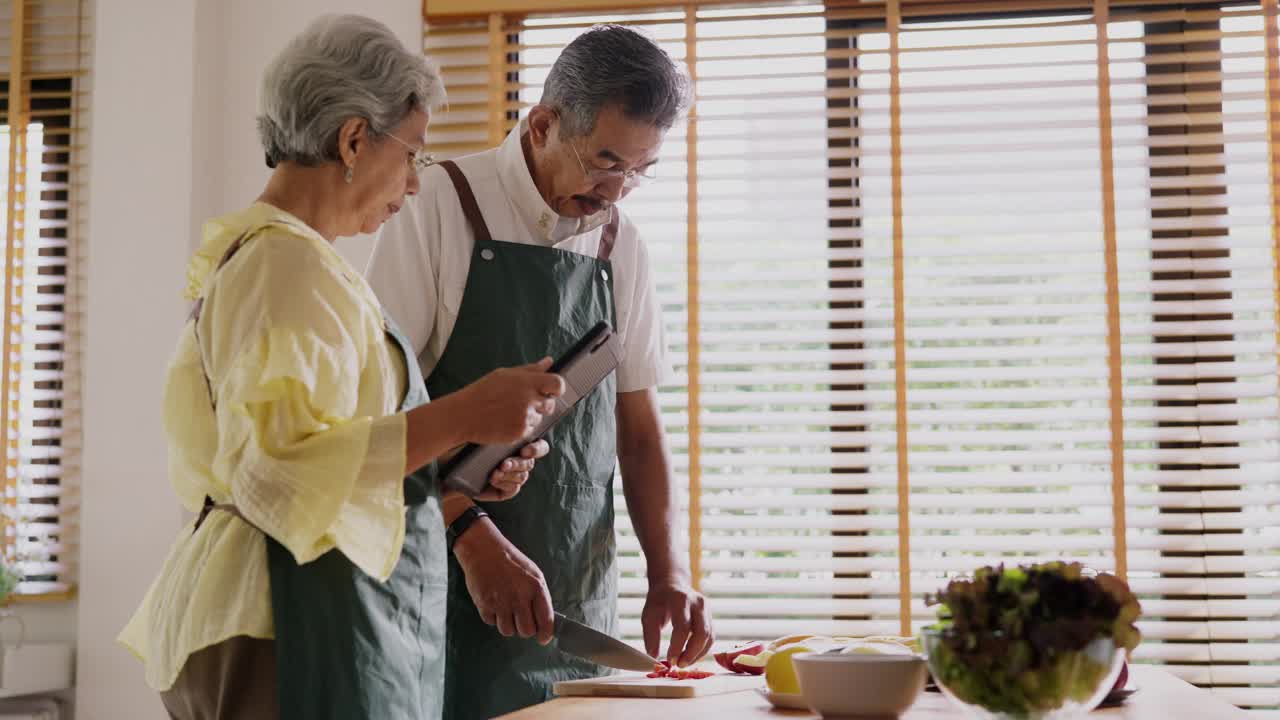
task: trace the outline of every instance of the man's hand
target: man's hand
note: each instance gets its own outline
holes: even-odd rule
[[[483,492],[475,496],[475,500],[488,502],[509,500],[516,496],[527,481],[537,459],[544,457],[549,453],[549,445],[546,440],[541,439],[522,447],[518,455],[508,458],[491,473],[489,484]]]
[[[669,622],[672,627],[671,642],[665,658],[674,665],[684,667],[693,664],[710,650],[714,641],[710,612],[705,607],[705,598],[686,583],[681,581],[669,581],[650,584],[641,617],[646,651],[653,657],[659,657],[661,634],[663,629]]]
[[[545,645],[552,640],[554,629],[554,619],[550,594],[541,570],[518,549],[508,541],[488,518],[481,518],[455,542],[454,553],[464,572],[467,589],[484,622],[495,626],[503,636],[537,637],[538,642]]]

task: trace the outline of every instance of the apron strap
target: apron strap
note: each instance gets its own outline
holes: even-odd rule
[[[602,231],[597,255],[597,259],[603,261],[608,261],[613,250],[619,225],[619,213],[616,207],[611,206],[611,212],[610,219]]]
[[[216,409],[216,402],[212,388],[211,381],[204,363],[203,353],[199,347],[198,323],[202,310],[204,298],[200,297],[195,302],[192,307],[189,318],[196,341],[198,356],[200,360],[202,372],[209,395],[211,406]],[[252,526],[234,505],[215,503],[211,497],[206,494],[203,506],[193,526],[193,535],[201,526],[211,511],[216,510],[221,510],[229,512]],[[252,233],[245,232],[228,249],[220,260],[214,272],[221,270],[246,243]]]
[[[472,228],[478,241],[489,242],[493,240],[479,207],[472,189],[464,174],[453,161],[444,161],[439,163],[447,172],[458,196],[465,216]]]
[[[203,353],[199,346],[198,323],[201,313],[204,300],[203,296],[196,300],[192,307],[189,317],[197,346],[197,353],[201,363],[201,368],[209,394],[211,404],[216,410],[216,402],[212,388],[210,378],[204,363]],[[213,273],[220,271],[245,244],[252,234],[247,231],[237,239],[228,249],[220,260]]]
[[[210,496],[206,495],[204,501],[202,508],[195,521],[193,528],[193,536],[198,530],[212,511],[218,510],[227,512],[243,521],[251,527],[262,532],[258,527],[248,520],[236,506],[232,504],[222,504],[216,503]]]
[[[489,242],[493,239],[485,222],[470,184],[458,166],[452,160],[439,163],[448,174],[457,194],[465,216],[475,233],[477,240]],[[609,260],[613,250],[619,225],[619,215],[617,209],[611,207],[611,216],[601,234],[597,258],[604,261]]]
[[[223,268],[244,245],[250,235],[247,233],[238,238],[228,249],[223,255],[215,269],[215,273]],[[200,297],[194,303],[189,315],[189,320],[196,321],[200,316],[204,298]]]

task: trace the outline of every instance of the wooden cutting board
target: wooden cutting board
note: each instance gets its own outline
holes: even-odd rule
[[[764,687],[764,678],[760,676],[721,673],[699,680],[675,680],[668,678],[648,678],[642,673],[626,673],[598,678],[557,682],[554,686],[555,695],[562,696],[638,697],[653,698],[690,698],[728,693]]]

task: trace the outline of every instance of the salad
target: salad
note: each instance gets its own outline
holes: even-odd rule
[[[1092,573],[1077,563],[1053,562],[1012,568],[1000,566],[979,568],[970,579],[955,579],[936,595],[926,595],[926,604],[938,606],[938,623],[925,628],[924,638],[935,680],[959,700],[1000,713],[1026,715],[1088,700],[1112,669],[1116,650],[1132,651],[1142,639],[1135,625],[1141,606],[1124,581],[1106,573]]]

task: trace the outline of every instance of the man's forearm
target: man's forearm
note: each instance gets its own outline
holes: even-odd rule
[[[638,456],[620,457],[624,493],[630,518],[646,561],[649,582],[663,581],[686,582],[689,574],[687,565],[676,546],[678,509],[671,474],[663,452],[650,452]]]
[[[679,513],[676,493],[654,391],[619,394],[618,425],[618,447],[624,493],[631,521],[645,557],[650,583],[667,581],[687,583],[689,575],[687,563],[677,547]]]
[[[459,491],[453,490],[446,490],[443,494],[441,501],[441,505],[443,521],[446,528],[452,524],[467,508],[475,504],[471,499]]]

